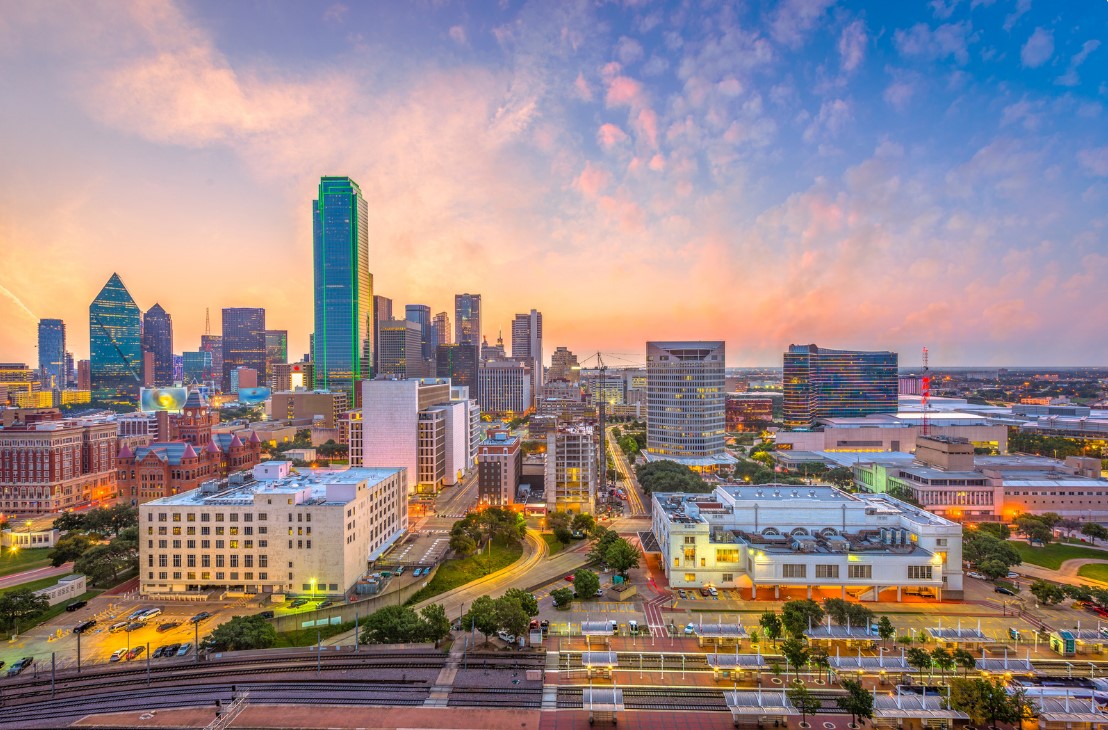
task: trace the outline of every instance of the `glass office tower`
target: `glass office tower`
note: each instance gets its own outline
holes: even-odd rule
[[[368,216],[367,205],[358,185],[348,177],[322,177],[317,198],[312,204],[314,268],[314,356],[316,388],[347,391],[351,404],[359,400],[357,382],[372,377],[372,360],[373,304],[372,277],[368,269]]]
[[[40,319],[38,330],[38,340],[40,383],[45,390],[64,390],[68,383],[68,371],[66,363],[66,335],[64,322],[59,319]]]
[[[222,391],[232,392],[232,372],[241,367],[251,368],[256,372],[259,380],[263,378],[266,370],[265,312],[264,308],[223,308],[222,313]]]
[[[659,459],[673,460],[697,470],[710,470],[730,462],[725,450],[725,344],[721,341],[646,342],[647,376],[647,458],[652,461]]]
[[[481,295],[464,293],[455,295],[455,342],[461,344],[475,344],[480,345],[482,340],[481,323]]]
[[[421,346],[421,354],[424,359],[430,361],[434,359],[436,346],[432,330],[433,325],[429,305],[411,304],[405,306],[405,319],[417,324],[420,330]]]
[[[172,321],[171,317],[159,304],[155,304],[144,314],[142,339],[144,352],[152,352],[154,359],[154,367],[153,380],[155,386],[169,386],[174,383],[173,364],[173,340]]]
[[[898,405],[898,354],[891,352],[867,352],[824,349],[813,345],[791,345],[784,355],[783,371],[784,419],[787,428],[811,428],[820,418],[863,417],[873,414],[896,413]]]
[[[118,275],[114,272],[90,306],[90,384],[94,401],[137,403],[142,377],[141,312]]]

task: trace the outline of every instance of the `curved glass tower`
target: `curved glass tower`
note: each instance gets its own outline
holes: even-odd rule
[[[90,368],[92,399],[100,401],[137,403],[142,377],[141,312],[118,275],[114,272],[90,306]]]

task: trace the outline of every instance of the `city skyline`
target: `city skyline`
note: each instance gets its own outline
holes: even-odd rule
[[[504,8],[353,6],[225,7],[205,3],[73,8],[66,14],[31,4],[11,8],[0,27],[5,93],[19,113],[1,116],[0,239],[13,254],[0,283],[0,353],[33,364],[39,318],[61,318],[75,359],[87,358],[87,308],[101,284],[117,271],[139,303],[160,302],[173,316],[177,352],[198,347],[205,308],[265,307],[269,322],[288,330],[293,358],[307,351],[312,317],[311,222],[305,214],[321,175],[348,175],[368,191],[373,289],[396,302],[449,311],[458,292],[482,294],[482,333],[492,341],[518,311],[543,311],[547,348],[639,354],[647,340],[703,338],[726,340],[730,365],[777,365],[789,342],[824,342],[830,347],[898,351],[903,365],[915,365],[924,344],[940,365],[1093,365],[1103,360],[1106,313],[1094,303],[1108,269],[1103,212],[1108,190],[1108,134],[1104,126],[1106,6],[1088,5],[1081,16],[1058,17],[1042,4],[939,2],[914,8],[798,0],[764,8],[691,12],[665,5],[507,4]],[[65,198],[36,192],[55,180],[66,180]],[[318,99],[342,99],[321,122]]]

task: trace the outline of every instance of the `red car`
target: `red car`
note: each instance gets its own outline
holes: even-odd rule
[[[565,576],[565,580],[569,582],[573,582],[574,580],[574,576],[573,574],[569,574]]]

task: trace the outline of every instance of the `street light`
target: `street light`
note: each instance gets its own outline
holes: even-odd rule
[[[311,577],[310,582],[312,594],[312,601],[314,602],[315,598],[317,579]]]

